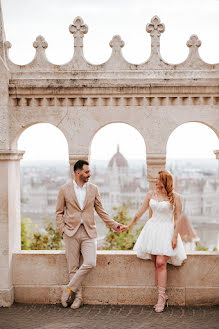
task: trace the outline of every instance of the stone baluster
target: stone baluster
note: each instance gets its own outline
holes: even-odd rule
[[[14,299],[14,291],[12,277],[12,259],[13,253],[21,249],[21,233],[20,210],[20,159],[22,159],[24,152],[0,150],[0,174],[1,178],[0,191],[0,205],[1,203],[0,212],[0,265],[0,306],[12,306]]]

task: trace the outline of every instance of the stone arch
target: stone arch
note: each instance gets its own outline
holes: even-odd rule
[[[169,141],[171,136],[177,129],[183,125],[185,125],[191,123],[196,123],[204,126],[209,128],[209,132],[210,131],[215,134],[215,135],[218,139],[219,142],[219,131],[212,125],[208,123],[202,121],[198,121],[192,120],[194,121],[186,121],[181,123],[174,128],[169,135],[166,143],[166,153],[167,155],[167,151],[168,141]]]
[[[95,131],[93,131],[91,137],[90,136],[89,153],[90,156],[91,152],[91,146],[94,138],[101,129],[103,129],[108,126],[112,124],[123,124],[128,126],[136,130],[136,132],[140,135],[144,142],[145,150],[145,156],[147,156],[147,147],[146,142],[142,134],[139,130],[134,124],[129,122],[125,120],[113,120],[109,121],[99,125],[100,126],[96,127]]]
[[[24,125],[20,126],[13,132],[13,135],[11,139],[11,148],[13,149],[17,149],[17,147],[18,141],[23,132],[29,128],[36,125],[41,124],[49,124],[55,128],[57,128],[63,135],[64,136],[68,146],[68,152],[69,150],[69,140],[68,135],[65,130],[60,127],[56,126],[55,124],[50,122],[50,121],[43,120],[39,120],[39,121],[30,122]]]
[[[199,123],[204,125],[211,129],[216,135],[218,138],[219,140],[219,130],[217,126],[212,123],[206,122],[207,121],[197,120],[186,120],[181,122],[175,127],[174,127],[170,133],[169,138],[170,136],[174,130],[175,130],[180,126],[187,123]]]

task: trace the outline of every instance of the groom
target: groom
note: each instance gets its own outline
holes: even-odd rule
[[[117,232],[121,232],[127,228],[111,219],[107,213],[103,208],[97,186],[88,182],[91,174],[88,161],[80,160],[74,164],[74,170],[75,178],[70,182],[62,186],[58,194],[56,208],[56,217],[57,227],[59,231],[63,236],[65,245],[67,262],[70,281],[66,287],[65,286],[62,293],[61,302],[63,307],[67,307],[70,299],[74,294],[74,301],[71,306],[72,309],[78,309],[82,304],[82,284],[85,278],[92,268],[96,267],[96,239],[97,235],[96,226],[94,218],[94,209],[103,221]],[[80,252],[83,257],[83,263],[79,268]]]

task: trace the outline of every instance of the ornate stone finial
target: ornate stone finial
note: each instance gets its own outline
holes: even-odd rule
[[[46,41],[43,36],[39,35],[41,36],[39,36],[35,39],[37,40],[33,42],[34,49],[35,48],[38,50],[46,49],[48,47],[48,43]]]
[[[161,22],[159,17],[155,15],[151,20],[151,23],[147,24],[146,26],[146,30],[149,34],[150,32],[151,37],[157,36],[158,38],[165,30],[165,25],[162,23]]]
[[[165,25],[162,23],[161,22],[159,17],[158,16],[154,16],[149,24],[146,25],[146,30],[149,34],[150,32],[151,40],[151,58],[153,55],[153,57],[157,55],[160,59],[160,36],[165,30]]]
[[[189,48],[191,47],[196,48],[197,46],[197,48],[201,46],[201,42],[198,37],[197,35],[191,35],[189,40],[188,40],[186,44]]]
[[[83,41],[84,33],[85,35],[88,31],[88,27],[84,22],[82,18],[78,16],[78,17],[75,18],[73,22],[73,25],[70,25],[69,28],[70,33],[72,33],[74,37],[74,47],[83,47]]]
[[[119,49],[123,47],[124,47],[125,43],[124,42],[119,35],[117,35],[113,36],[113,37],[109,44],[111,48]]]

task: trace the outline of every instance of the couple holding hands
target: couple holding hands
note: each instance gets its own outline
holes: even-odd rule
[[[97,186],[88,182],[91,174],[88,161],[80,160],[74,164],[74,179],[60,188],[57,199],[56,212],[56,217],[57,227],[59,231],[63,236],[66,252],[67,263],[70,281],[63,289],[61,299],[62,307],[67,307],[70,303],[72,309],[77,309],[83,304],[82,293],[82,284],[85,278],[92,268],[96,266],[96,248],[97,244],[96,239],[97,235],[94,217],[94,209],[102,220],[115,231],[120,232],[129,230],[150,207],[152,211],[152,216],[147,222],[143,228],[138,238],[134,247],[137,257],[144,259],[150,259],[154,262],[156,283],[158,288],[158,299],[157,303],[154,307],[155,312],[161,313],[168,304],[168,297],[166,293],[167,271],[167,262],[176,266],[180,266],[186,257],[185,251],[179,233],[179,222],[182,210],[182,204],[179,194],[173,191],[173,178],[170,172],[163,170],[158,173],[155,190],[147,193],[142,205],[128,226],[123,225],[113,220],[103,208]],[[83,262],[80,267],[80,253],[83,257]]]

